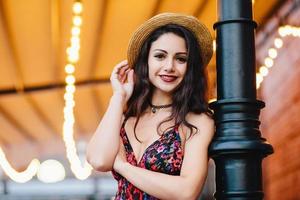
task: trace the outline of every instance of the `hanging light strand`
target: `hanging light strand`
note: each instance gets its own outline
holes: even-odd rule
[[[269,73],[270,69],[273,67],[274,63],[275,60],[278,54],[278,50],[284,45],[283,38],[287,36],[289,36],[300,37],[300,27],[290,26],[291,25],[286,25],[284,26],[280,26],[278,29],[278,37],[274,38],[273,44],[268,50],[268,54],[264,59],[264,64],[260,66],[258,71],[256,74],[256,88],[259,89],[264,79]]]
[[[73,129],[75,121],[74,114],[75,101],[74,100],[74,94],[76,90],[75,84],[76,80],[74,75],[75,71],[75,66],[79,60],[80,44],[80,39],[82,20],[81,14],[83,9],[82,3],[79,1],[75,1],[73,4],[73,13],[71,33],[70,44],[66,50],[67,56],[67,63],[65,67],[66,76],[65,79],[66,84],[64,97],[65,103],[64,109],[63,138],[65,144],[66,150],[66,156],[70,163],[70,167],[76,178],[83,180],[89,177],[91,173],[92,167],[85,161],[83,167],[78,155],[74,138],[74,131]]]
[[[36,174],[39,168],[40,164],[39,160],[37,159],[33,159],[28,166],[23,172],[19,172],[14,169],[10,164],[7,159],[6,156],[1,147],[0,148],[0,164],[2,168],[6,175],[14,181],[20,183],[24,183],[32,179]]]

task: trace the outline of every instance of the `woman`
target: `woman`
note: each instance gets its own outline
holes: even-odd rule
[[[88,146],[87,153],[88,162],[98,171],[111,171],[118,182],[118,191],[115,199],[181,199],[196,199],[201,190],[206,178],[208,162],[208,147],[214,132],[214,124],[208,107],[207,96],[207,78],[205,68],[212,56],[212,39],[208,29],[194,17],[172,13],[163,13],[150,19],[140,26],[131,38],[128,49],[128,61],[123,61],[114,68],[110,79],[113,89],[113,94],[106,112]]]

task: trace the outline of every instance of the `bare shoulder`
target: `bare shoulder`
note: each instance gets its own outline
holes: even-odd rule
[[[192,136],[192,138],[201,138],[201,140],[205,139],[205,141],[210,142],[214,134],[215,130],[215,126],[214,121],[212,117],[205,113],[198,114],[194,113],[189,113],[186,118],[187,121],[193,125],[198,129],[197,133]]]
[[[199,124],[199,125],[203,123],[212,125],[214,124],[214,120],[211,118],[213,117],[205,113],[198,114],[190,112],[190,113],[187,114],[187,120],[191,123],[195,123]]]

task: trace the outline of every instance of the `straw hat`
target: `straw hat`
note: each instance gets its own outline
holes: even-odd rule
[[[174,24],[179,25],[184,27],[190,31],[194,34],[198,42],[200,48],[202,60],[204,65],[206,66],[212,57],[213,51],[212,37],[207,27],[203,24],[196,18],[192,16],[182,14],[172,13],[163,13],[155,16],[151,18],[142,24],[133,34],[129,42],[127,53],[128,62],[130,67],[134,67],[133,66],[139,54],[140,50],[142,46],[145,41],[153,31],[162,26],[169,24]]]

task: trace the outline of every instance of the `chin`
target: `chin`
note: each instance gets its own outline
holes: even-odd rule
[[[158,87],[160,88],[155,88],[158,90],[162,92],[162,93],[171,94],[175,91],[176,87],[171,87],[173,88],[167,87]]]

